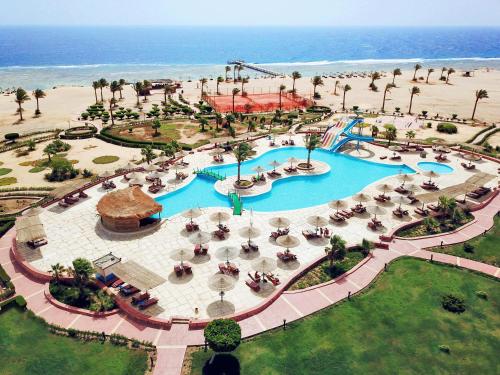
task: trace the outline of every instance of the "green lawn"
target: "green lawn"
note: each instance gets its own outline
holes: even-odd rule
[[[113,163],[119,160],[119,158],[118,156],[110,155],[104,155],[106,156],[102,156],[94,158],[93,161],[94,164],[108,164]]]
[[[0,314],[0,374],[5,375],[56,375],[78,374],[135,375],[144,374],[147,366],[147,355],[141,351],[135,351],[109,344],[91,343],[84,343],[78,340],[51,334],[43,324],[30,316],[27,312],[22,312],[18,308],[12,307]]]
[[[0,168],[0,176],[6,175],[7,174],[11,172],[13,170],[9,168]]]
[[[500,374],[498,355],[500,347],[500,290],[498,281],[463,270],[414,259],[406,258],[395,262],[377,281],[372,288],[359,296],[290,325],[286,331],[279,330],[262,335],[241,345],[234,353],[241,367],[241,374],[291,375],[338,374]],[[464,297],[467,305],[466,311],[459,315],[444,310],[441,306],[441,295],[451,293]],[[217,373],[201,370],[212,353],[199,351],[193,354],[192,375]],[[475,295],[478,290],[488,293],[488,299],[484,300]],[[439,345],[447,345],[451,349],[449,354],[439,351]]]
[[[438,252],[449,254],[474,260],[490,264],[496,266],[500,266],[500,217],[496,216],[494,222],[494,227],[484,236],[480,236],[467,242],[475,247],[473,253],[465,252],[464,249],[463,244],[458,244],[453,246],[441,248],[438,247],[431,250]]]

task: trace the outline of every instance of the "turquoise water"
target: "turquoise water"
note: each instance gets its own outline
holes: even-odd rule
[[[433,171],[440,174],[448,174],[453,172],[454,170],[453,168],[447,165],[441,163],[433,162],[419,162],[417,165],[419,168],[425,171]]]
[[[351,196],[362,190],[368,185],[383,178],[401,173],[414,173],[414,170],[405,165],[387,165],[368,161],[345,155],[333,153],[321,149],[313,151],[312,159],[327,163],[331,169],[327,174],[313,176],[297,176],[275,181],[270,192],[258,196],[243,198],[243,209],[267,212],[273,211],[292,210],[324,204],[335,199],[340,199]],[[193,207],[230,207],[230,203],[227,197],[217,192],[214,187],[215,181],[206,177],[197,176],[191,183],[176,191],[159,197],[155,200],[164,206],[163,215],[169,217]],[[254,159],[246,161],[241,166],[241,175],[255,174],[253,168],[259,165],[271,171],[270,162],[274,160],[284,163],[290,157],[304,160],[307,156],[306,148],[296,147],[289,147],[272,150]],[[233,176],[237,174],[237,164],[229,164],[208,168],[227,176]]]

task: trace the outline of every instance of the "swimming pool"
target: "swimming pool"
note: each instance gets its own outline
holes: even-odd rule
[[[330,166],[331,170],[325,174],[310,176],[297,176],[275,181],[271,190],[264,194],[252,197],[243,197],[243,207],[247,210],[251,209],[264,212],[290,210],[298,209],[323,204],[335,199],[340,199],[351,196],[362,190],[368,185],[383,178],[401,173],[414,173],[414,170],[405,165],[389,165],[372,162],[341,154],[334,153],[321,149],[312,152],[312,159],[324,162]],[[230,203],[227,197],[217,192],[214,187],[215,181],[198,175],[192,182],[180,189],[157,198],[157,202],[163,205],[163,215],[171,216],[193,207],[230,207]],[[288,158],[306,159],[307,155],[306,149],[302,147],[287,147],[269,151],[254,159],[245,161],[241,166],[241,175],[256,174],[252,169],[259,165],[269,170],[273,168],[268,164],[274,160],[285,164]],[[223,175],[232,176],[237,175],[237,164],[229,164],[207,168]]]
[[[453,172],[454,170],[453,168],[447,165],[441,163],[433,162],[420,162],[416,164],[419,168],[425,171],[433,171],[440,174],[448,174]]]

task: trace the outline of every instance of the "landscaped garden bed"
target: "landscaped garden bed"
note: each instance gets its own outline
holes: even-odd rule
[[[408,227],[400,230],[395,233],[396,237],[411,238],[433,235],[441,234],[454,231],[473,220],[474,218],[471,214],[464,216],[464,219],[457,222],[453,222],[445,217],[439,216],[432,218],[427,218],[413,226]]]

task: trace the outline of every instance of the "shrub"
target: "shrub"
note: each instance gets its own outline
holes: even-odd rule
[[[477,297],[478,297],[482,299],[487,300],[488,298],[488,296],[486,292],[482,291],[477,291],[476,293]]]
[[[16,295],[15,301],[16,303],[19,307],[24,309],[27,305],[27,303],[24,297],[20,295],[18,295],[17,297]]]
[[[18,137],[19,139],[19,133],[8,133],[4,135],[4,138],[8,141],[15,141]]]
[[[469,253],[473,253],[475,249],[473,245],[467,242],[466,241],[463,245],[463,248],[464,252]]]
[[[458,297],[451,294],[450,294],[442,296],[442,298],[441,303],[443,308],[448,311],[459,314],[464,312],[466,309],[465,302],[463,298]]]
[[[432,128],[432,123],[430,122],[427,123],[427,128],[430,128],[428,129]]]
[[[69,336],[72,337],[76,337],[77,333],[77,330],[72,328],[69,328],[67,331]]]
[[[85,168],[83,171],[82,175],[84,176],[82,177],[88,178],[93,176],[93,173],[89,170]]]
[[[453,134],[457,133],[458,131],[456,125],[449,123],[439,123],[437,127],[437,131],[442,133]]]
[[[212,350],[216,352],[229,352],[235,350],[239,345],[241,341],[241,328],[236,321],[229,319],[216,319],[211,322],[205,327],[204,334],[205,339]]]
[[[68,179],[71,179],[77,176],[79,172],[73,166],[71,162],[65,159],[61,158],[53,158],[51,165],[52,171],[44,176],[49,181],[64,181]]]
[[[445,353],[448,354],[450,353],[450,348],[446,345],[439,345],[439,349],[440,351]]]

